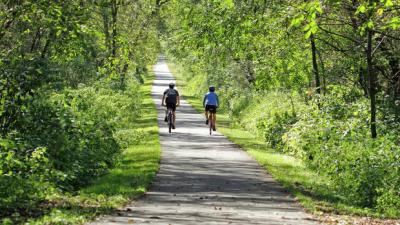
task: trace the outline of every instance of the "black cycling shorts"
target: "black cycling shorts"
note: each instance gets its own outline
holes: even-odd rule
[[[205,110],[206,111],[210,112],[211,113],[216,113],[217,111],[217,107],[214,105],[206,105]]]
[[[167,103],[166,105],[167,109],[170,108],[171,108],[174,113],[176,110],[176,104],[174,103]]]

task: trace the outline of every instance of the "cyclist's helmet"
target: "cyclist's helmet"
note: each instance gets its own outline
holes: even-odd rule
[[[215,91],[215,87],[214,86],[210,86],[209,89],[210,92],[214,92]]]
[[[175,85],[174,83],[169,83],[169,88],[173,89]]]

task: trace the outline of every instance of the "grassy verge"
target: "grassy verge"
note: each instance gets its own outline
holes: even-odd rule
[[[227,114],[223,112],[219,112],[217,122],[218,130],[226,136],[233,142],[239,145],[245,150],[277,180],[295,196],[307,211],[311,212],[316,215],[320,215],[324,221],[330,220],[332,215],[352,215],[348,218],[340,218],[334,220],[345,220],[345,223],[353,223],[355,216],[369,216],[378,218],[382,216],[368,208],[355,207],[348,204],[344,204],[342,200],[329,185],[329,179],[308,169],[299,159],[280,153],[266,146],[263,140],[246,131],[242,128],[233,125]],[[180,67],[169,62],[170,69],[177,79],[177,85],[183,96],[197,111],[203,112],[201,98],[195,96],[194,91],[190,89]],[[393,224],[388,219],[389,223],[383,224]],[[377,220],[380,225],[380,220]]]
[[[138,127],[143,137],[139,143],[133,146],[128,147],[123,153],[120,163],[106,175],[100,178],[93,184],[79,191],[78,195],[60,196],[51,196],[45,206],[49,209],[41,218],[29,220],[29,224],[82,224],[92,219],[101,214],[109,213],[121,207],[144,193],[158,170],[160,157],[160,148],[158,136],[157,113],[150,94],[152,82],[155,76],[151,75],[151,77],[147,77],[141,91],[143,97],[142,110],[142,116],[131,126]]]

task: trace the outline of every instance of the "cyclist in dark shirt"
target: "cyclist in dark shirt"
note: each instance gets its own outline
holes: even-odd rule
[[[175,84],[174,83],[170,83],[169,86],[169,88],[164,91],[162,101],[162,106],[166,106],[168,108],[166,109],[171,108],[173,112],[173,115],[172,128],[175,129],[175,123],[176,117],[175,110],[176,112],[176,107],[180,105],[180,101],[179,92],[175,89],[174,88]],[[165,122],[167,122],[167,109],[166,111]]]

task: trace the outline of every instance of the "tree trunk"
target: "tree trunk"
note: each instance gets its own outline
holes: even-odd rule
[[[249,83],[254,83],[256,79],[255,77],[255,73],[253,63],[251,60],[246,60],[245,64],[246,72],[246,78]]]
[[[55,37],[55,31],[53,30],[51,30],[45,43],[43,50],[41,52],[41,58],[44,59],[48,53],[50,48],[51,43]]]
[[[369,79],[369,83],[370,105],[370,122],[371,136],[372,138],[376,138],[377,136],[376,119],[376,94],[377,78],[375,73],[372,67],[373,67],[372,62],[372,38],[373,32],[370,28],[367,31],[367,48],[366,52],[367,62],[367,70]]]
[[[321,88],[323,92],[321,93],[326,94],[326,89],[327,91],[326,87],[327,83],[326,85],[326,75],[324,62],[322,58],[322,55],[320,51],[317,51],[318,56],[320,63],[321,67],[322,81],[322,88]]]
[[[365,74],[366,72],[366,71],[361,65],[359,68],[359,77],[358,81],[360,85],[363,90],[364,94],[364,95],[367,99],[369,95],[369,89],[368,91],[369,85]]]
[[[120,74],[120,87],[123,91],[125,89],[125,85],[126,73],[128,72],[129,64],[127,63],[125,63],[122,70]]]
[[[41,33],[40,27],[38,27],[36,32],[33,38],[32,43],[30,49],[30,51],[31,53],[35,51],[38,45],[37,43],[40,43]]]
[[[109,51],[108,54],[111,52],[110,40],[109,25],[109,17],[107,8],[105,8],[102,13],[103,21],[103,26],[105,38],[105,45],[108,51]]]
[[[113,0],[112,3],[111,7],[112,13],[112,55],[115,59],[117,52],[117,22],[118,8],[116,0]]]
[[[312,59],[313,71],[315,79],[315,84],[316,90],[318,94],[322,94],[321,93],[320,79],[319,74],[317,61],[316,52],[316,48],[314,36],[315,35],[311,34],[310,38],[312,50]]]
[[[373,32],[368,26],[367,31],[367,48],[366,52],[367,64],[367,71],[369,79],[369,83],[370,105],[370,125],[371,135],[372,139],[377,137],[376,115],[376,100],[377,76],[373,68],[372,41]],[[373,15],[372,9],[369,9],[368,16],[370,19]],[[369,6],[372,8],[374,1],[375,0],[369,0]]]

